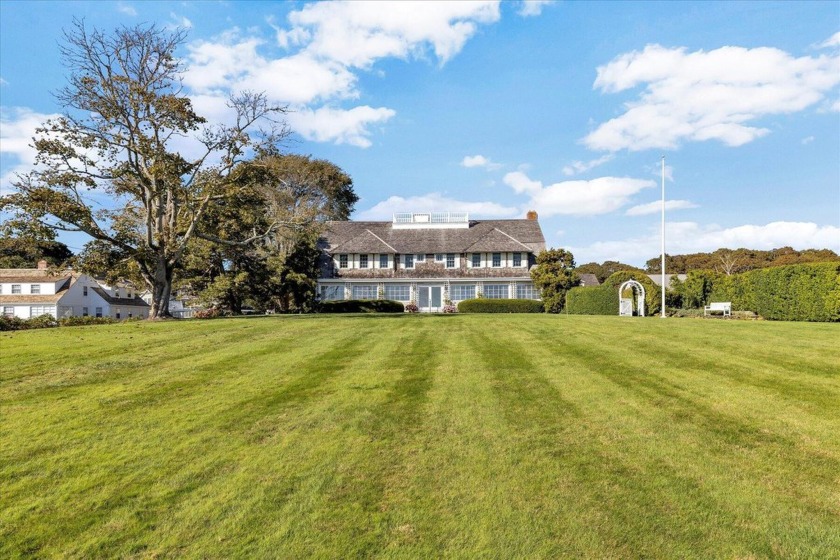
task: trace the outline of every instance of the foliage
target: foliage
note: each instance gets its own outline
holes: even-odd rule
[[[411,313],[417,313],[419,312],[419,308],[416,303],[412,301],[412,302],[409,303],[405,305],[405,311]]]
[[[645,273],[626,271],[621,271],[613,274],[604,282],[603,286],[610,287],[615,295],[616,301],[618,297],[617,289],[625,282],[629,280],[634,280],[640,283],[645,289],[645,316],[653,316],[659,313],[661,308],[661,289]]]
[[[133,261],[152,296],[150,318],[169,315],[168,307],[175,269],[181,262],[190,242],[197,237],[211,237],[202,226],[211,209],[251,187],[261,168],[248,165],[252,153],[270,153],[288,131],[276,118],[284,109],[269,105],[264,95],[245,92],[230,99],[233,125],[208,125],[205,119],[194,112],[190,98],[181,90],[182,65],[174,53],[184,42],[186,33],[144,25],[119,28],[111,34],[86,29],[84,23],[77,20],[67,33],[61,51],[69,82],[56,96],[67,112],[38,128],[34,143],[37,154],[34,169],[15,180],[15,192],[0,199],[0,209],[13,213],[6,228],[31,235],[48,236],[57,231],[80,231],[109,246],[120,260]],[[244,246],[269,234],[277,228],[298,224],[277,221],[232,242]],[[188,160],[181,153],[197,154]]]
[[[570,314],[599,315],[618,315],[619,311],[619,305],[616,287],[605,285],[591,287],[575,287],[568,291],[566,295],[566,311]]]
[[[540,313],[544,312],[543,303],[537,300],[525,299],[500,299],[477,298],[460,301],[456,309],[461,313]]]
[[[458,311],[458,307],[451,303],[449,303],[443,306],[443,313],[457,313]]]
[[[59,325],[63,327],[74,326],[103,325],[112,324],[118,322],[118,321],[110,317],[80,316],[75,316],[71,317],[64,317],[59,320]],[[120,321],[125,323],[126,320]]]
[[[321,302],[319,311],[322,313],[402,313],[407,309],[402,302],[390,300],[339,300]]]
[[[209,307],[211,308],[197,310],[193,312],[193,319],[212,319],[217,318],[221,316],[221,310],[217,307]]]
[[[602,265],[595,262],[587,263],[576,267],[575,270],[578,274],[594,274],[601,284],[612,274],[619,271],[623,271],[644,272],[637,267],[615,261],[605,261]]]
[[[565,294],[567,290],[579,284],[580,280],[574,269],[575,264],[572,253],[565,250],[552,248],[541,252],[536,257],[536,265],[531,270],[531,277],[534,284],[540,291],[543,305],[546,312],[553,313],[558,313],[562,311],[565,304]]]
[[[38,239],[31,237],[0,236],[0,268],[36,268],[40,260],[45,260],[49,266],[64,266],[74,255],[66,245],[58,241]]]
[[[827,249],[807,249],[799,252],[790,247],[784,247],[766,251],[741,248],[735,250],[722,248],[710,253],[697,253],[682,255],[666,255],[666,272],[674,274],[686,274],[692,271],[701,270],[708,270],[728,275],[764,268],[799,264],[836,261],[840,257],[832,251]],[[661,269],[661,257],[653,257],[646,262],[646,273],[659,273]]]
[[[804,264],[781,267],[766,268],[732,276],[720,276],[714,282],[706,303],[710,301],[731,301],[734,309],[754,311],[765,319],[799,321],[840,321],[840,261],[831,263]]]

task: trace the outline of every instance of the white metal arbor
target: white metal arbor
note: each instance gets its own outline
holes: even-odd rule
[[[633,298],[624,298],[622,295],[627,288],[634,290],[637,302],[638,316],[645,317],[645,290],[641,283],[634,280],[629,280],[620,285],[618,293],[619,299],[619,316],[633,316]]]

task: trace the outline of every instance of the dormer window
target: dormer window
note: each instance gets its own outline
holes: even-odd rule
[[[520,253],[514,253],[513,256],[513,266],[516,267],[521,267],[522,265],[522,254]]]
[[[435,261],[438,262],[443,262],[444,260],[444,254],[443,254],[437,253],[439,254],[435,254]]]
[[[447,254],[446,255],[446,268],[455,268],[455,255],[451,253]]]
[[[364,269],[368,268],[368,255],[366,254],[362,254],[361,256],[360,254],[359,267],[363,269]]]
[[[477,268],[481,267],[481,254],[479,253],[473,253],[472,256],[472,267]]]
[[[382,269],[388,268],[388,255],[386,254],[380,254],[379,258],[379,262],[380,268],[384,268]]]
[[[410,269],[414,268],[414,255],[412,254],[408,254],[404,255],[404,264],[406,269]]]
[[[492,253],[492,267],[501,267],[501,253]]]
[[[340,254],[339,257],[339,268],[345,269],[348,268],[348,255],[346,254]]]
[[[12,284],[11,291],[12,294],[20,294],[22,293],[20,284]]]
[[[418,262],[425,262],[425,254],[417,254],[415,260]]]

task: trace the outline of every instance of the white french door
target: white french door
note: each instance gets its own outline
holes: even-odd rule
[[[418,299],[417,303],[418,307],[421,312],[439,312],[442,307],[442,286],[418,286]]]

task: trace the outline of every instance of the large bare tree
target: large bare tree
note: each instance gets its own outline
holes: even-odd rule
[[[167,318],[173,273],[192,237],[211,234],[202,223],[212,206],[236,195],[238,190],[253,188],[247,163],[255,153],[274,152],[288,130],[282,119],[284,108],[271,106],[263,94],[245,92],[230,98],[231,123],[211,125],[194,111],[191,101],[182,91],[181,78],[183,69],[174,52],[185,39],[184,30],[168,31],[149,25],[118,29],[110,33],[87,29],[82,21],[76,21],[66,33],[61,53],[69,73],[68,84],[55,95],[66,110],[63,115],[42,125],[34,140],[37,156],[35,168],[15,181],[16,192],[0,199],[0,209],[12,214],[6,225],[12,230],[69,231],[82,232],[109,245],[136,265],[152,296],[150,318]],[[296,224],[273,221],[239,239],[224,240],[231,245],[245,245],[270,234],[279,227]],[[191,145],[191,157],[182,155],[177,146]]]

